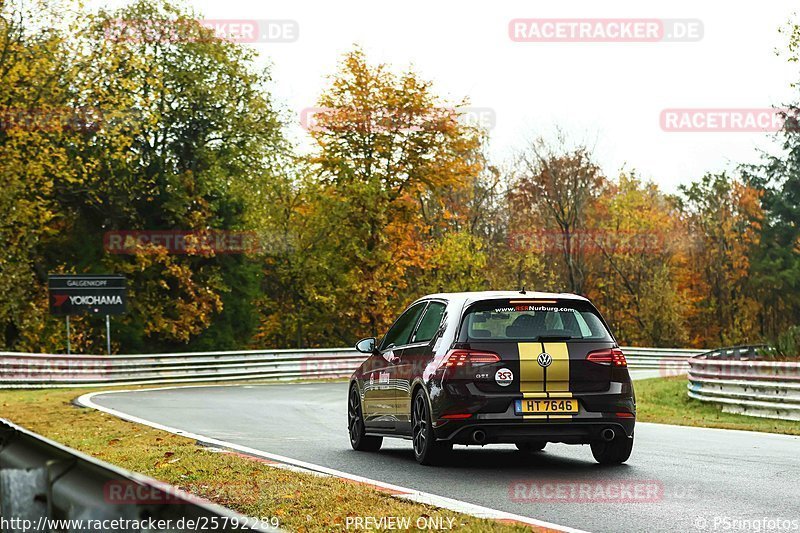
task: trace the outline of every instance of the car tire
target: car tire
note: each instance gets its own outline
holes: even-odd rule
[[[452,448],[452,443],[437,442],[434,434],[429,406],[425,395],[422,390],[418,390],[415,395],[412,404],[412,440],[414,451],[416,461],[423,465],[434,465],[440,463],[442,459]]]
[[[532,453],[542,451],[548,443],[545,441],[530,441],[528,442],[521,442],[515,444],[518,450],[522,452],[528,453]]]
[[[355,450],[373,452],[379,450],[382,444],[383,437],[367,436],[365,423],[361,406],[361,398],[357,386],[353,385],[350,390],[348,401],[348,428],[351,446]]]
[[[632,451],[634,440],[633,434],[629,437],[622,433],[616,435],[614,439],[610,441],[605,441],[599,440],[591,443],[591,449],[593,456],[598,463],[606,465],[621,464],[628,460]]]

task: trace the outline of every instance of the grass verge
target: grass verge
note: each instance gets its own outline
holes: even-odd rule
[[[278,469],[244,457],[210,451],[197,445],[194,441],[145,426],[134,424],[94,410],[78,408],[71,402],[87,390],[55,390],[0,390],[0,416],[51,439],[100,459],[177,486],[186,491],[253,517],[278,517],[283,528],[300,532],[346,530],[346,517],[408,517],[413,525],[421,517],[439,519],[447,525],[450,518],[455,529],[466,532],[497,532],[532,531],[529,527],[476,518],[447,510],[399,499],[365,486],[337,479]]]
[[[791,421],[761,418],[723,412],[721,406],[692,399],[687,395],[687,380],[685,376],[668,377],[634,381],[637,403],[637,421],[679,425],[768,432],[792,435],[800,435],[800,423]]]

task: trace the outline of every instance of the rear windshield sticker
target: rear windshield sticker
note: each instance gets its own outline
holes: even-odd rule
[[[570,312],[574,310],[571,308],[536,305],[518,305],[511,307],[507,307],[497,308],[492,311],[495,313],[522,312],[528,311],[555,312]]]

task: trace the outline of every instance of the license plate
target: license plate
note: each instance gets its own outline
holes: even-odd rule
[[[574,399],[525,399],[515,401],[515,410],[517,414],[578,414],[578,401]]]

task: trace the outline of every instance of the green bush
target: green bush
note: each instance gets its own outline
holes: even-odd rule
[[[795,325],[790,327],[776,337],[774,341],[771,344],[777,356],[782,359],[800,359],[800,326]]]

